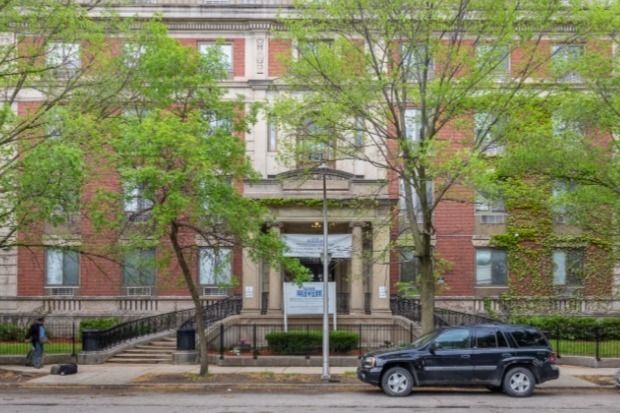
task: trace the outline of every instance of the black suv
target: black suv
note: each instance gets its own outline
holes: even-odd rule
[[[493,391],[503,391],[512,397],[526,397],[531,395],[536,384],[559,378],[559,370],[555,363],[555,356],[546,337],[536,329],[528,326],[497,324],[480,324],[440,329],[422,336],[408,347],[367,353],[361,357],[357,375],[361,381],[381,387],[388,396],[402,397],[410,394],[413,386],[484,386]]]

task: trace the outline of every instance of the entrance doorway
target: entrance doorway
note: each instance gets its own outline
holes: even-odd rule
[[[299,258],[300,263],[310,270],[311,280],[313,282],[323,282],[323,263],[320,258]],[[328,270],[328,281],[333,282],[335,279],[335,262],[336,261],[332,260],[329,265]]]

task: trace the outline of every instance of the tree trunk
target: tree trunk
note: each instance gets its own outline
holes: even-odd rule
[[[195,319],[196,330],[198,334],[200,368],[199,375],[204,376],[208,374],[208,357],[204,318],[202,306],[197,288],[192,278],[189,266],[186,260],[181,247],[178,241],[178,235],[179,227],[173,222],[170,236],[171,242],[184,278],[186,284],[189,290],[196,310]]]
[[[421,292],[420,296],[422,316],[421,317],[423,334],[431,331],[435,328],[434,317],[435,289],[435,279],[432,261],[430,254],[425,254],[418,259],[420,259],[421,279]]]

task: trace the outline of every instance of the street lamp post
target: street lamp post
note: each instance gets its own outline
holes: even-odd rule
[[[327,207],[326,176],[327,168],[325,164],[322,164],[318,169],[322,172],[323,208],[322,212],[323,218],[323,251],[322,255],[323,269],[323,342],[322,355],[323,353],[322,373],[321,380],[326,381],[330,381],[329,362],[329,296],[328,292],[329,284],[329,265],[331,257],[328,252],[328,228]]]

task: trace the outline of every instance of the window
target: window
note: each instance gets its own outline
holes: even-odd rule
[[[490,156],[494,156],[503,154],[505,150],[505,146],[501,141],[502,123],[498,117],[489,112],[477,112],[474,116],[474,121],[475,145],[484,155]]]
[[[408,81],[421,83],[429,80],[434,77],[434,63],[428,51],[428,47],[424,45],[419,45],[403,44],[401,48],[403,77]]]
[[[562,145],[571,145],[575,146],[580,144],[585,136],[585,127],[581,122],[564,118],[560,113],[554,112],[551,118],[552,128],[554,137],[562,140]]]
[[[123,285],[126,287],[151,287],[155,285],[156,268],[155,263],[155,249],[144,249],[126,252],[123,257]]]
[[[584,55],[585,49],[584,45],[580,44],[561,44],[552,46],[552,66],[553,74],[558,81],[563,82],[580,82],[582,79],[577,70],[577,66],[579,62]]]
[[[411,190],[413,198],[413,207],[416,215],[416,219],[418,223],[423,222],[423,208],[422,200],[411,183]],[[399,206],[401,213],[406,214],[407,210],[406,194],[405,190],[405,186],[403,179],[400,182],[400,189]],[[428,207],[432,207],[433,197],[433,188],[432,181],[425,181],[423,184],[426,195],[426,200]]]
[[[583,275],[584,259],[583,250],[577,249],[559,249],[553,251],[553,264],[554,262],[553,277],[554,285],[563,286],[577,286],[582,284]]]
[[[420,269],[419,260],[414,250],[410,249],[401,248],[399,252],[400,254],[400,282],[406,282],[415,283],[417,280],[420,273]]]
[[[314,39],[312,40],[306,40],[299,42],[298,52],[298,58],[303,59],[310,62],[315,61],[319,59],[321,54],[331,49],[333,43],[333,39]]]
[[[49,286],[77,286],[79,281],[79,266],[78,253],[73,251],[65,251],[52,248],[48,248],[46,251],[46,284]]]
[[[219,57],[225,71],[232,75],[233,71],[233,48],[232,44],[223,44],[212,42],[202,43],[198,44],[199,53],[206,55],[216,52]]]
[[[80,45],[77,43],[50,43],[47,55],[47,63],[54,71],[55,77],[65,78],[73,76],[81,66],[80,57]]]
[[[47,126],[46,136],[48,139],[57,140],[61,139],[63,131],[63,119],[59,112],[57,108],[53,108],[46,114]]]
[[[506,212],[504,200],[497,197],[494,197],[487,193],[480,191],[476,191],[475,198],[475,213],[491,213],[502,214]]]
[[[232,249],[228,248],[215,248],[205,247],[200,249],[199,268],[199,283],[203,286],[216,286],[220,284],[230,283],[232,279]]]
[[[364,144],[365,124],[364,118],[361,116],[356,116],[355,119],[355,127],[354,134],[355,132],[354,139],[354,144],[356,148],[362,148]]]
[[[300,158],[301,167],[312,165],[318,165],[329,161],[332,157],[331,135],[330,137],[326,128],[318,125],[311,120],[305,120],[297,141],[298,151]]]
[[[268,130],[267,151],[270,152],[276,152],[277,150],[277,125],[273,122],[270,121],[268,124]]]
[[[508,78],[510,71],[510,49],[506,46],[489,43],[482,43],[477,45],[476,46],[476,64],[480,77],[488,77],[494,80],[502,80]]]
[[[420,142],[421,124],[421,110],[409,108],[405,110],[404,123],[405,131],[405,135],[410,142]]]
[[[145,46],[129,43],[123,44],[122,55],[123,62],[126,66],[128,68],[132,69],[137,67],[139,63],[141,58],[144,54],[146,50]]]
[[[476,329],[476,347],[480,349],[496,348],[501,347],[508,347],[507,341],[503,333],[495,329],[482,327]]]
[[[233,121],[233,117],[232,110],[223,110],[211,110],[203,112],[203,116],[206,122],[206,136],[212,136],[217,134],[221,134],[230,135],[232,132]]]
[[[448,330],[439,334],[435,340],[436,348],[440,350],[466,349],[471,347],[471,337],[469,329],[464,328],[462,329],[456,329]]]
[[[575,186],[573,182],[559,181],[554,181],[552,184],[551,212],[555,223],[562,224],[566,224],[569,220],[569,199],[571,195],[575,190]]]
[[[126,184],[124,190],[124,211],[127,213],[131,213],[137,216],[147,217],[146,212],[150,211],[154,204],[152,199],[146,197],[144,193],[144,186],[139,184]]]
[[[507,256],[506,251],[498,249],[486,248],[483,248],[476,250],[476,285],[481,286],[507,286]]]

